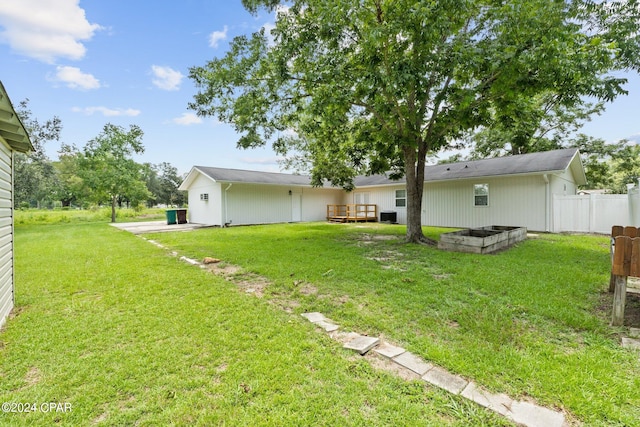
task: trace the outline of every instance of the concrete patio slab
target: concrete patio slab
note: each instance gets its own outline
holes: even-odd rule
[[[436,366],[429,370],[422,377],[423,380],[454,394],[459,394],[468,385],[468,381],[441,368]]]
[[[185,224],[174,224],[168,225],[166,221],[145,221],[143,222],[113,223],[109,224],[114,227],[135,234],[156,233],[160,232],[183,231],[189,231],[200,228],[208,227],[208,225],[187,223]]]

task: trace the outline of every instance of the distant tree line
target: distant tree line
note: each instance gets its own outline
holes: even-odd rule
[[[142,141],[143,132],[137,125],[131,125],[128,129],[108,123],[104,127],[101,133],[81,148],[63,143],[57,160],[53,161],[44,153],[47,142],[59,141],[62,128],[61,120],[57,117],[41,122],[33,116],[26,100],[21,102],[16,110],[31,139],[35,150],[26,154],[16,153],[14,195],[15,204],[17,208],[88,207],[94,205],[110,205],[114,216],[116,207],[151,207],[156,205],[179,206],[185,204],[185,193],[177,190],[182,179],[176,168],[166,162],[155,164],[135,162],[131,156],[144,152]]]

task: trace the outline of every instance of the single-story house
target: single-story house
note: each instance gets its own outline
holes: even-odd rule
[[[573,148],[496,158],[426,166],[422,210],[422,225],[453,227],[475,227],[489,225],[523,226],[530,230],[551,231],[553,195],[575,195],[579,185],[586,185],[586,177],[578,150]],[[406,223],[406,186],[403,180],[391,180],[385,175],[361,176],[354,179],[355,188],[351,193],[335,187],[312,187],[308,176],[194,166],[180,186],[180,190],[188,191],[189,222],[220,226],[231,225],[325,220],[328,205],[343,204],[374,204],[379,212],[393,211],[399,223]]]
[[[26,152],[33,149],[28,134],[15,111],[13,106],[1,81],[0,83],[0,328],[4,323],[14,305],[14,277],[13,258],[14,254],[13,245],[13,193],[14,171],[14,152]]]

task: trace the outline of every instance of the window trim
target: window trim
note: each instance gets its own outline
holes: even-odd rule
[[[473,206],[483,208],[489,207],[489,196],[490,192],[488,183],[483,183],[479,184],[473,184]],[[487,201],[483,205],[478,203],[478,197],[482,197]],[[478,190],[484,190],[487,192],[484,194],[478,194]]]
[[[407,198],[407,196],[406,189],[396,189],[394,192],[394,198],[395,202],[394,203],[396,208],[406,208]],[[397,192],[404,192],[403,196],[399,196]],[[399,201],[403,201],[401,205],[398,204]]]

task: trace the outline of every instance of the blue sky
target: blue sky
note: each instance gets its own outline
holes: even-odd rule
[[[201,165],[271,171],[280,171],[275,154],[270,149],[240,150],[236,148],[237,137],[232,128],[211,118],[199,119],[186,107],[197,91],[187,76],[189,67],[203,65],[210,59],[224,55],[232,38],[237,35],[248,34],[273,24],[274,15],[264,12],[255,17],[245,11],[239,0],[157,0],[150,2],[139,0],[80,1],[76,0],[1,0],[0,5],[0,77],[15,106],[27,97],[34,116],[42,121],[55,116],[60,117],[63,126],[62,141],[81,147],[99,134],[106,122],[127,127],[131,124],[139,125],[145,133],[143,141],[146,151],[135,160],[152,163],[169,162],[184,174],[194,165]],[[612,142],[625,138],[640,140],[640,77],[630,74],[627,88],[630,93],[609,105],[606,112],[584,127],[583,132]],[[52,143],[46,148],[50,157],[56,158],[59,144]]]

